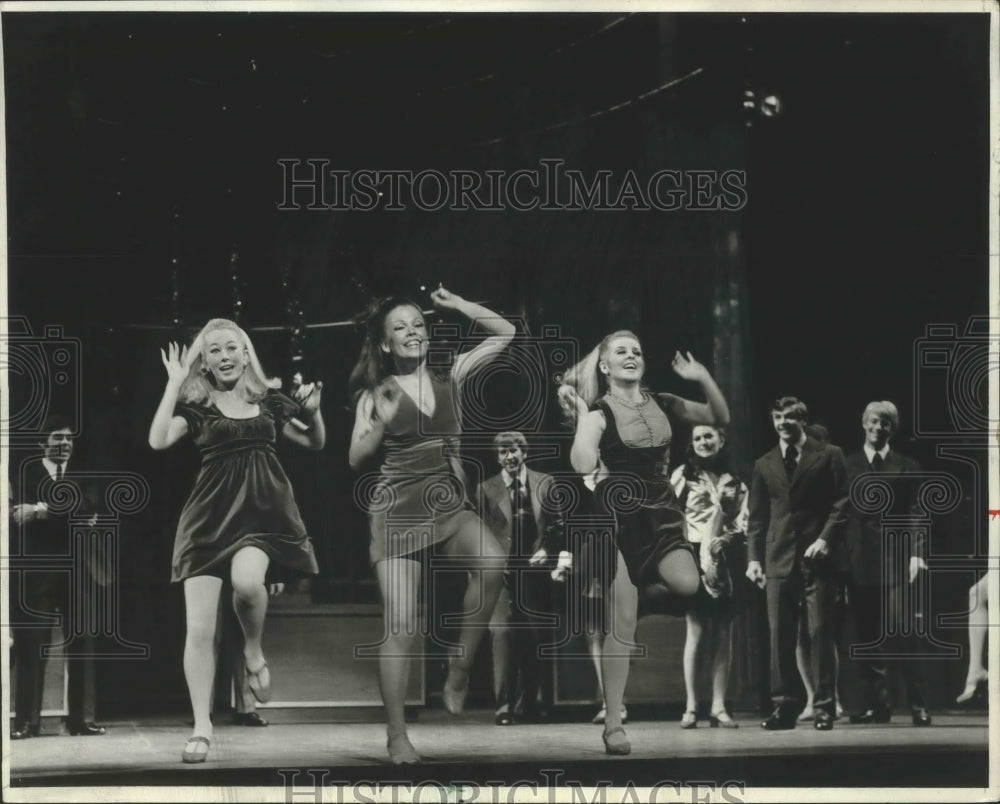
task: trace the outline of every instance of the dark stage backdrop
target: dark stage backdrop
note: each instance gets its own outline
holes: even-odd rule
[[[549,472],[567,471],[568,434],[558,426],[553,374],[614,328],[634,328],[645,344],[652,388],[698,396],[668,368],[675,349],[689,350],[713,371],[734,410],[729,446],[747,478],[752,460],[773,443],[766,405],[777,394],[799,394],[848,452],[860,446],[860,411],[871,398],[897,399],[904,418],[899,444],[927,465],[959,474],[967,498],[953,515],[935,523],[935,548],[958,555],[975,555],[974,478],[969,467],[937,457],[934,442],[914,437],[914,342],[931,322],[957,323],[986,312],[986,21],[975,16],[683,15],[156,15],[23,15],[5,17],[11,251],[8,284],[11,311],[40,326],[56,322],[82,346],[82,454],[92,465],[139,471],[151,481],[151,503],[123,525],[123,634],[154,648],[137,684],[135,664],[107,662],[102,698],[108,712],[186,705],[179,657],[183,631],[181,592],[168,584],[174,525],[198,465],[193,447],[153,455],[144,439],[164,381],[157,348],[217,315],[237,315],[251,333],[266,369],[288,380],[295,368],[323,381],[329,445],[319,455],[280,449],[322,563],[311,593],[315,603],[375,602],[365,518],[354,502],[346,452],[353,416],[345,386],[359,343],[351,326],[308,329],[303,336],[255,328],[345,321],[372,295],[445,287],[519,320],[521,359],[544,358],[535,374],[504,364],[477,390],[491,421],[516,425],[526,397],[541,404],[536,466]],[[542,170],[541,159],[557,159],[589,178],[608,170],[615,189],[631,169],[642,182],[656,170],[746,170],[748,204],[738,211],[417,211],[279,211],[284,189],[278,159],[312,159],[346,170]],[[737,629],[736,696],[752,705],[761,680],[760,609],[750,609]],[[960,611],[971,575],[953,574],[933,587],[938,611]],[[779,94],[785,109],[771,119],[740,105],[746,88]],[[468,428],[466,455],[491,473],[494,466],[486,426]],[[943,703],[964,670],[952,661],[937,673]],[[676,433],[674,460],[682,456],[688,433]],[[12,375],[12,397],[26,390]]]

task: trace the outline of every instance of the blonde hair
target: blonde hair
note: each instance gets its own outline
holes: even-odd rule
[[[864,411],[862,417],[862,424],[864,425],[871,414],[887,417],[891,422],[894,430],[898,430],[899,426],[899,415],[897,407],[892,401],[886,400],[869,402]]]
[[[581,361],[572,367],[562,376],[557,393],[558,399],[568,424],[575,425],[577,416],[576,397],[582,399],[589,408],[606,391],[607,381],[599,369],[599,365],[613,341],[618,338],[627,337],[639,342],[639,337],[629,330],[618,330],[605,336],[597,346]]]
[[[204,354],[204,342],[207,335],[214,331],[227,329],[235,332],[245,351],[248,362],[236,385],[239,392],[248,402],[255,403],[261,400],[270,389],[281,388],[281,380],[277,378],[268,378],[265,374],[249,337],[235,322],[227,319],[216,318],[210,320],[195,338],[190,347],[189,357],[190,365],[188,374],[181,386],[179,397],[182,402],[203,404],[212,400],[211,393],[216,387],[214,379],[206,364]]]

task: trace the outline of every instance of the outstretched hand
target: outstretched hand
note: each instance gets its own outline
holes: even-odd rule
[[[316,382],[299,386],[294,395],[295,401],[299,402],[304,412],[311,416],[319,409],[323,384],[320,380]]]
[[[186,379],[193,359],[193,350],[189,350],[187,346],[179,347],[176,342],[171,342],[165,350],[161,348],[161,359],[167,371],[169,382],[179,385]]]
[[[439,284],[438,288],[431,292],[430,297],[435,307],[439,309],[457,309],[460,304],[465,300],[461,297],[452,293]]]
[[[564,384],[558,388],[557,395],[561,404],[567,412],[574,411],[577,417],[585,416],[589,411],[587,404],[572,385]]]
[[[695,381],[699,381],[708,375],[708,371],[701,363],[694,359],[689,351],[685,355],[677,351],[672,361],[672,368],[679,376],[685,379]]]

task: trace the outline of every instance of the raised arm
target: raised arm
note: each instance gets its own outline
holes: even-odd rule
[[[482,326],[489,336],[471,350],[457,356],[451,373],[455,382],[461,385],[468,376],[491,362],[511,341],[516,331],[514,325],[496,313],[481,305],[468,301],[440,287],[430,295],[436,308],[456,311]]]
[[[729,408],[718,386],[706,368],[692,357],[689,351],[686,356],[677,351],[671,364],[674,370],[682,378],[698,382],[701,386],[707,401],[706,403],[698,403],[671,395],[665,395],[678,418],[692,425],[703,424],[725,426],[730,422]]]
[[[168,379],[164,392],[151,424],[148,440],[151,447],[155,450],[165,450],[189,432],[187,422],[183,417],[174,415],[174,411],[181,386],[187,376],[194,350],[189,350],[185,347],[179,349],[177,344],[172,342],[166,351],[161,349],[161,358],[167,371]]]
[[[322,386],[322,382],[317,382],[299,387],[295,394],[295,401],[300,402],[302,412],[309,421],[308,431],[300,431],[292,422],[287,422],[282,431],[284,436],[290,441],[313,451],[321,450],[325,445],[326,436],[325,425],[320,408],[320,401]]]

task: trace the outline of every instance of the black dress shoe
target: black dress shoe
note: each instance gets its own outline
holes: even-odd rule
[[[501,712],[496,715],[495,720],[495,724],[499,726],[509,726],[515,723],[513,715],[508,712]]]
[[[925,708],[921,707],[914,707],[912,711],[912,719],[913,725],[918,727],[929,726],[932,724],[932,719]]]
[[[67,724],[68,731],[73,736],[98,736],[106,734],[106,727],[99,726],[92,722],[85,722],[83,723]]]
[[[257,711],[242,713],[234,713],[234,724],[251,727],[265,727],[269,725],[269,721],[260,716]]]
[[[834,720],[833,715],[825,710],[816,710],[814,716],[813,725],[816,730],[827,731],[833,729],[833,724]]]
[[[27,738],[40,736],[39,725],[35,724],[31,725],[25,724],[15,724],[15,728],[11,730],[10,738],[13,740],[27,739]]]
[[[851,715],[849,719],[850,723],[855,724],[888,723],[891,719],[891,711],[886,707],[877,707],[857,714]]]
[[[766,730],[789,730],[796,728],[796,715],[786,710],[780,710],[776,709],[769,717],[762,722],[761,726]]]

